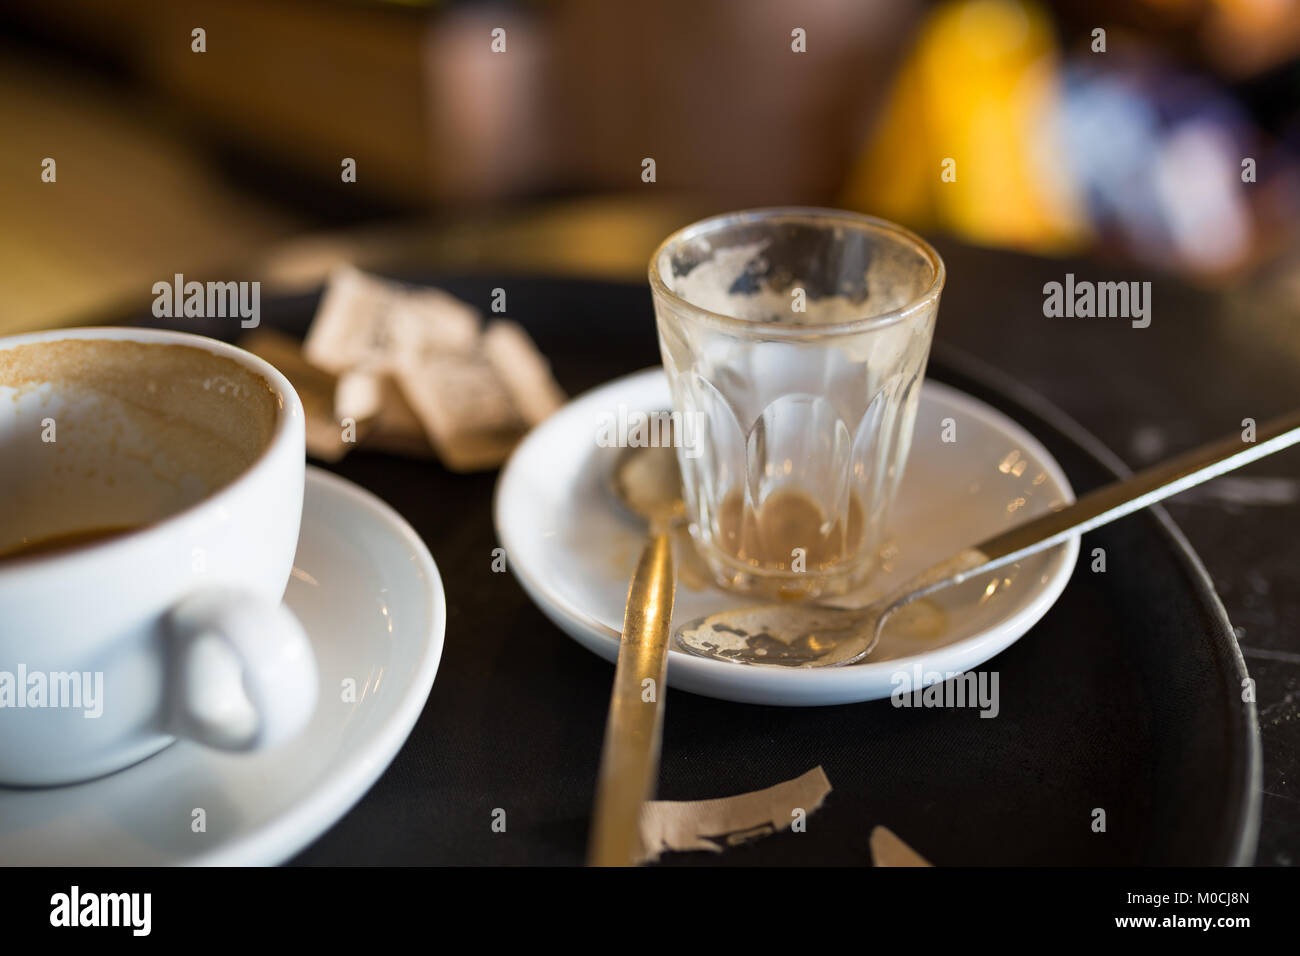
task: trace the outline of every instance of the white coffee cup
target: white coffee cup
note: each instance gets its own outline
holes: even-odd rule
[[[308,723],[318,696],[317,671],[309,641],[294,616],[280,604],[296,553],[304,486],[304,411],[292,386],[275,368],[247,352],[214,340],[180,332],[88,327],[0,338],[0,785],[56,785],[94,778],[149,757],[181,736],[227,750],[256,750],[286,740]]]

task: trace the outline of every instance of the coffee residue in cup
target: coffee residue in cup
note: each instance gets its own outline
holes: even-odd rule
[[[233,358],[196,346],[112,338],[67,338],[18,344],[0,351],[0,411],[7,419],[0,440],[0,552],[26,551],[43,543],[56,548],[65,537],[150,524],[192,506],[245,473],[271,445],[281,401],[268,379]]]
[[[181,428],[167,443],[169,451],[219,467],[232,462],[241,472],[269,445],[276,415],[276,399],[268,380],[228,357],[192,346],[116,339],[70,338],[19,345],[0,351],[0,387],[11,387],[17,392],[48,385],[58,392],[92,393],[114,400],[135,422],[158,437]]]
[[[38,556],[42,556],[67,552],[91,544],[125,535],[138,529],[140,525],[128,525],[115,527],[101,527],[24,539],[14,546],[0,552],[0,562]]]

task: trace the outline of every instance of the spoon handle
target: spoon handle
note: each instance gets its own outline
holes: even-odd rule
[[[1123,479],[1085,494],[1073,504],[1031,520],[993,537],[976,546],[989,560],[969,573],[980,573],[1014,562],[1059,543],[1072,536],[1103,525],[1213,478],[1289,446],[1300,442],[1300,409],[1268,422],[1257,429],[1255,442],[1247,442],[1238,434],[1203,445]]]
[[[1199,447],[1084,495],[1073,504],[1016,526],[923,571],[871,606],[879,611],[870,617],[871,636],[862,649],[835,666],[853,665],[865,659],[878,644],[886,619],[898,608],[917,599],[1027,557],[1067,540],[1072,536],[1106,524],[1243,465],[1300,442],[1300,409],[1266,423],[1256,431],[1256,442],[1247,442],[1238,434]]]

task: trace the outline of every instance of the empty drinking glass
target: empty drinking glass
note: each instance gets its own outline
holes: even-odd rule
[[[691,532],[698,549],[722,586],[798,598],[841,593],[860,585],[876,565],[888,512],[903,473],[944,278],[944,264],[928,243],[904,228],[869,216],[832,210],[775,208],[729,214],[701,221],[670,236],[653,255],[649,270],[661,347],[675,410],[687,425],[678,453]]]

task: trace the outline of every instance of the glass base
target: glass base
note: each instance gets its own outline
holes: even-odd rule
[[[697,552],[708,567],[716,583],[725,590],[759,595],[782,601],[799,601],[843,595],[861,587],[877,567],[876,548],[864,548],[857,557],[843,561],[831,568],[796,571],[763,568],[744,561],[722,551],[700,535],[692,524],[690,536]]]

